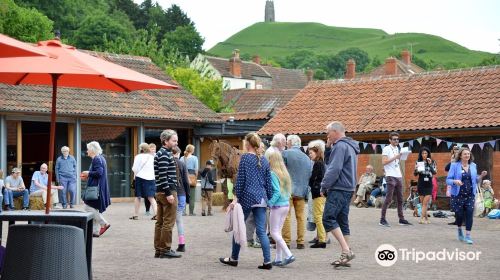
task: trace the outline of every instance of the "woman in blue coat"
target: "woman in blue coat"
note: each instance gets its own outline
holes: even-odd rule
[[[87,186],[99,186],[99,196],[97,200],[84,200],[85,206],[85,211],[93,213],[94,217],[93,236],[98,237],[104,233],[110,226],[102,214],[111,203],[107,177],[107,164],[105,159],[102,155],[102,150],[98,142],[94,141],[87,144],[87,155],[92,158],[92,162],[88,171],[82,172],[81,179],[87,179]]]
[[[477,176],[477,165],[473,162],[473,158],[469,149],[465,147],[459,149],[459,151],[455,161],[451,164],[447,179],[447,185],[451,185],[451,206],[455,213],[456,219],[456,223],[458,227],[458,239],[472,245],[473,243],[470,235],[473,222],[473,217],[475,197],[477,193],[478,184],[487,173],[486,171],[482,171],[481,175]],[[462,229],[462,223],[465,217],[466,233],[465,238]]]

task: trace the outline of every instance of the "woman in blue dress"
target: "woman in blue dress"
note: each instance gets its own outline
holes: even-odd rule
[[[451,186],[451,206],[455,213],[458,230],[457,231],[459,241],[463,241],[469,244],[473,244],[473,240],[471,238],[471,231],[473,222],[473,218],[475,197],[477,193],[478,184],[487,173],[486,171],[482,171],[481,175],[477,175],[477,166],[473,161],[473,157],[469,149],[465,147],[459,149],[456,161],[451,164],[447,179],[447,184]],[[465,218],[466,235],[464,236],[462,229],[462,223]]]

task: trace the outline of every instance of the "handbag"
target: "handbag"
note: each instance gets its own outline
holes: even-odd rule
[[[475,198],[474,207],[474,216],[477,216],[481,215],[484,211],[485,210],[483,193],[482,192],[480,187],[478,186],[477,188],[478,192]]]
[[[196,187],[197,183],[197,179],[195,174],[188,174],[189,183],[190,187]]]
[[[86,188],[82,190],[82,199],[85,201],[94,201],[99,199],[99,186],[87,186]]]

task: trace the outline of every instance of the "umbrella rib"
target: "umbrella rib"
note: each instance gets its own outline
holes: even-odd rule
[[[130,92],[131,90],[117,82],[110,78],[107,79],[119,87],[123,89],[127,92]]]
[[[21,78],[14,83],[14,85],[19,85],[29,74],[30,73],[25,73]]]

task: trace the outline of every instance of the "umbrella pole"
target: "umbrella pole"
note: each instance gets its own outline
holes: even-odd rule
[[[47,194],[46,201],[45,214],[49,214],[51,203],[52,171],[54,166],[53,162],[54,154],[55,136],[56,126],[56,114],[57,86],[57,82],[61,74],[51,74],[53,87],[52,92],[52,98],[51,119],[50,134],[49,151],[48,174]]]

